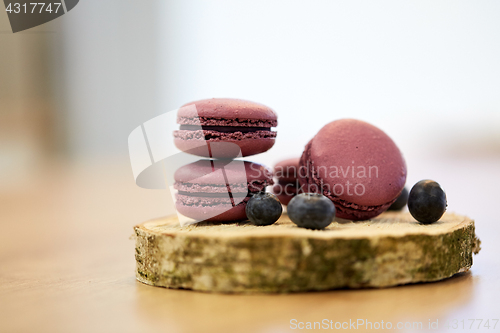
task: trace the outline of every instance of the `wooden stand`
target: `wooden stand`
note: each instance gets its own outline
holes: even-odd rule
[[[171,288],[179,288],[213,292],[288,292],[342,288],[383,287],[420,282],[435,281],[447,278],[457,273],[469,270],[472,264],[472,253],[478,253],[480,242],[475,233],[474,221],[464,216],[446,213],[438,223],[422,225],[415,221],[409,213],[397,213],[387,212],[372,220],[357,222],[337,220],[324,230],[310,230],[296,227],[285,214],[272,226],[255,226],[248,222],[228,224],[202,224],[180,227],[176,215],[147,222],[135,227],[136,243],[137,279],[146,284]]]

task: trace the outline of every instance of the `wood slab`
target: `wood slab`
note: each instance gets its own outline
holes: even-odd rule
[[[475,233],[474,221],[468,217],[447,213],[438,222],[428,225],[418,224],[409,213],[387,212],[371,220],[356,222],[337,219],[324,230],[311,230],[299,228],[285,214],[272,226],[255,226],[248,222],[218,224],[206,223],[181,227],[176,215],[157,219],[135,226],[136,244],[137,280],[150,285],[213,292],[234,293],[273,292],[277,293],[344,288],[386,287],[404,284],[442,280],[460,272],[468,271],[472,265],[472,255],[480,250],[480,242]]]

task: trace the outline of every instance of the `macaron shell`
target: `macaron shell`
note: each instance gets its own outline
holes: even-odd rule
[[[288,204],[291,200],[297,193],[297,188],[298,187],[289,185],[289,186],[281,184],[277,184],[273,186],[273,192],[278,198],[283,205],[288,205]]]
[[[273,192],[278,198],[283,205],[287,205],[291,200],[297,193],[299,184],[298,179],[299,164],[300,158],[290,158],[281,161],[275,164],[274,169],[274,175],[278,180],[278,184],[274,185]]]
[[[274,174],[276,178],[280,181],[289,182],[294,182],[298,177],[299,164],[300,158],[291,158],[278,162],[274,167]]]
[[[235,160],[211,160],[203,159],[183,166],[176,170],[174,174],[174,181],[184,183],[192,183],[209,186],[219,186],[226,185],[226,177],[229,182],[232,180],[237,180],[236,185],[251,183],[258,181],[265,182],[270,185],[273,183],[271,170],[262,164],[247,161]],[[224,170],[225,175],[220,171]]]
[[[214,222],[242,221],[247,219],[245,209],[248,199],[233,207],[230,203],[228,204],[225,199],[219,203],[214,200],[204,200],[205,198],[177,195],[177,200],[175,205],[178,212],[185,216],[199,221]]]
[[[345,205],[340,204],[336,204],[336,216],[345,219],[355,221],[365,220],[373,218],[385,212],[392,203],[393,202],[379,206],[369,206],[371,207],[353,205],[352,207]]]
[[[277,197],[282,205],[288,205],[290,201],[295,197],[293,196],[282,194],[276,194]]]
[[[208,99],[191,102],[184,105],[178,110],[178,121],[182,118],[191,118],[196,117],[226,119],[237,119],[239,124],[241,120],[251,119],[252,120],[261,120],[265,122],[270,121],[276,126],[277,124],[277,115],[274,110],[262,104],[240,99],[222,98],[211,98],[213,99]],[[251,126],[262,126],[258,122]],[[212,125],[214,124],[202,123],[200,125]],[[196,105],[196,109],[188,106]],[[237,125],[241,127],[245,125]]]

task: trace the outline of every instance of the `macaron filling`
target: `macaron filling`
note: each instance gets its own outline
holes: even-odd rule
[[[247,139],[274,139],[276,136],[276,132],[268,131],[260,131],[243,133],[238,131],[234,132],[226,133],[218,131],[206,131],[202,130],[194,131],[182,131],[174,131],[174,139],[191,140],[199,140],[222,141],[237,141]]]
[[[251,123],[239,122],[235,126],[233,121],[218,120],[220,126],[206,125],[202,122],[201,130],[199,125],[185,124],[181,124],[179,131],[174,131],[174,138],[186,140],[201,140],[222,141],[229,140],[231,141],[247,139],[272,139],[276,138],[277,133],[271,130],[271,126],[267,127],[254,125],[272,125],[271,122],[267,122],[268,124],[264,122]],[[208,122],[208,124],[216,123],[218,122]]]
[[[249,182],[247,186],[243,186],[240,184],[235,184],[231,185],[228,192],[228,186],[209,185],[205,185],[193,183],[183,182],[174,182],[174,189],[178,190],[179,193],[183,192],[184,194],[191,195],[198,195],[215,194],[220,193],[226,195],[230,190],[230,193],[251,193],[263,191],[265,187],[273,184],[268,181],[254,179]]]
[[[196,139],[215,140],[213,141],[224,140],[261,139],[264,138],[275,138],[277,133],[271,130],[271,127],[277,126],[277,120],[241,119],[232,119],[210,118],[203,117],[195,118],[178,117],[178,122],[180,125],[180,129],[174,132],[174,137],[185,140]]]
[[[189,117],[177,117],[177,123],[181,125],[186,125],[203,126],[214,126],[219,127],[223,126],[238,127],[258,127],[269,128],[277,126],[277,120],[246,119],[234,118],[235,119],[227,118],[217,118],[201,117],[202,116],[193,118]]]
[[[271,128],[261,127],[254,127],[234,126],[201,126],[202,130],[205,131],[214,131],[227,133],[236,132],[240,132],[244,133],[262,131],[269,131],[270,129]],[[179,130],[196,131],[200,130],[200,126],[192,125],[181,125]]]

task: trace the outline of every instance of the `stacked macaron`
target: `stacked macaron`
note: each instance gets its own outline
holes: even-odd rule
[[[176,208],[179,213],[195,220],[220,222],[231,221],[240,221],[246,219],[245,207],[251,195],[264,190],[266,186],[273,185],[272,171],[261,164],[234,159],[238,157],[255,155],[267,151],[275,144],[276,132],[270,129],[277,126],[277,115],[273,110],[261,104],[237,99],[222,99],[214,98],[185,104],[178,110],[177,119],[180,129],[174,132],[174,143],[181,151],[206,158],[179,168],[174,175],[174,187],[178,192],[176,196]]]
[[[230,160],[214,160],[202,159],[179,168],[174,175],[175,182],[174,187],[177,191],[176,209],[181,214],[200,221],[237,221],[246,219],[245,207],[250,195],[263,191],[267,185],[273,184],[271,171],[262,165],[246,161]]]
[[[214,98],[188,103],[180,108],[177,115],[177,123],[181,125],[179,130],[174,132],[174,144],[181,150],[198,156],[216,158],[235,158],[241,151],[241,156],[249,156],[261,153],[270,149],[275,143],[276,133],[270,129],[277,126],[277,114],[270,108],[261,104],[238,99]],[[231,145],[235,148],[231,150]]]

